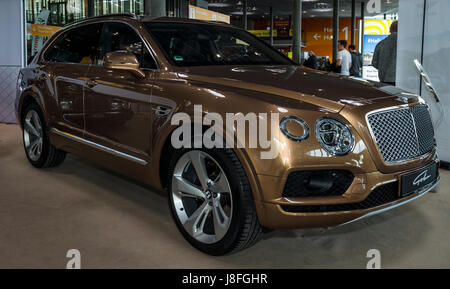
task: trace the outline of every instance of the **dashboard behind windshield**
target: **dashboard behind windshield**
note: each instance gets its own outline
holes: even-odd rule
[[[198,66],[221,65],[289,65],[293,64],[289,59],[259,39],[244,31],[236,28],[205,24],[177,23],[169,23],[147,22],[146,26],[152,37],[163,51],[171,64],[178,66]]]

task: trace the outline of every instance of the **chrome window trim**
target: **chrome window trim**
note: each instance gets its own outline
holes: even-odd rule
[[[105,24],[110,23],[121,23],[131,27],[138,36],[141,39],[145,46],[148,51],[152,57],[156,65],[156,69],[146,68],[141,68],[139,69],[144,69],[150,71],[159,72],[160,70],[160,66],[155,56],[155,53],[151,46],[148,44],[147,40],[144,39],[139,31],[135,26],[130,24],[129,22],[117,19],[116,21],[116,19],[110,20],[112,19],[106,20],[107,19],[96,22],[97,23],[101,23]],[[102,29],[102,33],[100,34],[103,34],[103,26]],[[101,65],[97,65],[95,66],[99,66]]]
[[[122,23],[132,28],[142,41],[152,57],[156,65],[156,69],[145,68],[141,68],[149,71],[156,72],[160,72],[160,65],[155,56],[155,53],[153,49],[149,44],[142,36],[141,34],[135,26],[126,21],[118,19],[117,20],[107,19],[102,20],[94,22],[82,23],[75,24],[74,26],[70,26],[66,28],[62,28],[59,32],[55,32],[60,34],[53,38],[52,40],[53,36],[49,37],[50,42],[46,43],[44,47],[40,53],[37,62],[44,63],[54,63],[69,64],[73,65],[74,64],[90,66],[102,66],[97,64],[85,64],[66,62],[53,62],[45,60],[44,57],[45,53],[54,42],[65,34],[72,30],[86,26],[100,23],[104,24],[114,22],[118,23]],[[103,32],[103,26],[100,35],[100,38]]]
[[[54,34],[48,38],[48,39],[45,43],[43,48],[39,54],[38,58],[37,63],[50,63],[71,64],[75,64],[89,66],[92,64],[86,64],[67,62],[59,62],[49,61],[45,60],[45,54],[49,48],[50,48],[53,43],[64,35],[73,30],[79,28],[89,25],[97,24],[101,22],[95,22],[93,23],[81,23],[72,27],[64,27],[59,30]],[[59,34],[54,37],[54,36],[57,32]]]
[[[50,131],[56,134],[70,139],[87,145],[105,152],[110,153],[117,156],[137,163],[142,165],[146,165],[149,163],[148,162],[144,160],[130,155],[113,149],[99,144],[85,139],[59,130],[55,128],[51,128],[51,130]]]

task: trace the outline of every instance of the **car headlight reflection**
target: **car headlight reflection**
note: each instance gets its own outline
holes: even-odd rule
[[[330,153],[334,155],[345,155],[349,153],[353,148],[354,144],[354,137],[351,131],[347,125],[340,121],[332,118],[322,118],[317,121],[316,126],[316,135],[317,139],[324,149]]]

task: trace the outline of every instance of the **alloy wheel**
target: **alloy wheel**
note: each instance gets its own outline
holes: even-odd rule
[[[43,131],[40,119],[38,113],[34,110],[29,110],[26,116],[24,121],[24,125],[23,134],[26,152],[29,158],[33,161],[37,161],[40,157],[42,152],[43,142]]]
[[[233,209],[233,203],[231,189],[226,174],[217,161],[210,155],[204,151],[196,150],[192,150],[182,155],[177,162],[175,166],[172,178],[172,200],[177,217],[180,222],[187,233],[196,240],[206,244],[211,244],[220,241],[226,234],[230,226]]]

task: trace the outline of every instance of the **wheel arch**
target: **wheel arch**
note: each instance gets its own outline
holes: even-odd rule
[[[43,97],[37,89],[33,87],[27,88],[29,89],[24,90],[20,96],[17,109],[17,119],[20,126],[22,129],[22,122],[23,114],[25,110],[29,104],[34,102],[35,103],[40,107],[44,116],[46,123],[48,123],[48,117],[45,112],[46,111],[45,109]]]
[[[168,179],[169,166],[172,153],[174,149],[171,144],[171,138],[172,134],[177,127],[173,127],[166,135],[166,136],[160,150],[156,152],[156,156],[159,156],[155,164],[157,167],[155,171],[158,173],[157,182],[159,182],[161,189],[166,190],[168,185],[167,183]],[[241,164],[243,168],[251,187],[254,201],[258,201],[262,200],[261,191],[259,183],[257,179],[255,171],[250,159],[244,148],[231,148],[237,157]],[[203,131],[207,130],[210,127],[203,125]]]

